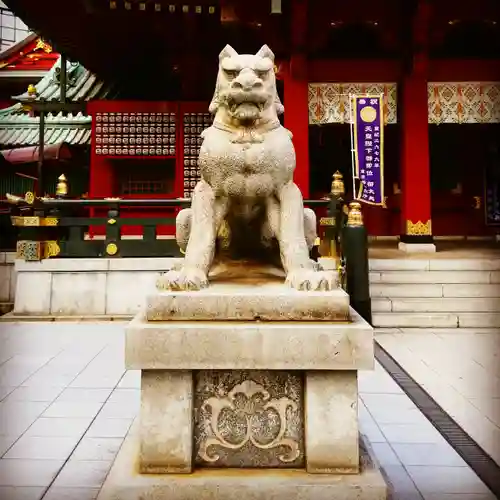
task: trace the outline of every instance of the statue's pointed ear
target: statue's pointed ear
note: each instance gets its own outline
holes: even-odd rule
[[[272,61],[274,62],[275,56],[271,49],[266,45],[263,45],[260,49],[256,54],[256,56],[263,58],[268,58]]]
[[[238,54],[230,45],[226,45],[219,55],[219,61],[221,61],[225,58],[237,56]]]

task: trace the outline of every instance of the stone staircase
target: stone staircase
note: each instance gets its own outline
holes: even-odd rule
[[[500,327],[500,257],[496,259],[453,259],[436,257],[430,258],[370,259],[370,287],[372,300],[373,326],[383,328],[483,328]]]

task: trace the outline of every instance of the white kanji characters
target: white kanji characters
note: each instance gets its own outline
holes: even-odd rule
[[[373,142],[371,141],[365,140],[364,145],[366,147],[372,146],[373,144]]]

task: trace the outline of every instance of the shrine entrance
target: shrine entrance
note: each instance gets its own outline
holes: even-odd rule
[[[498,179],[500,168],[500,124],[486,124],[472,123],[464,124],[446,123],[441,125],[429,124],[432,211],[433,235],[438,236],[486,236],[494,234],[500,224]]]

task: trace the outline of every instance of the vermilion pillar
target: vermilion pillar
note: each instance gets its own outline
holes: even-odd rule
[[[309,198],[309,128],[308,105],[308,82],[306,77],[301,78],[293,75],[292,71],[288,71],[284,79],[284,104],[285,108],[284,121],[284,125],[293,135],[293,139],[296,155],[296,168],[294,176],[294,180],[302,194],[303,198]]]
[[[435,250],[432,244],[431,199],[428,122],[428,113],[427,80],[420,76],[412,75],[404,79],[402,87],[401,110],[402,124],[401,150],[402,204],[401,208],[402,220],[401,235],[402,249],[409,250]]]
[[[290,32],[291,44],[291,55],[290,62],[284,73],[284,104],[285,108],[284,123],[286,128],[292,132],[294,145],[296,153],[296,167],[294,179],[304,198],[309,198],[309,128],[308,105],[307,46],[308,12],[308,0],[291,0]]]
[[[428,93],[427,89],[428,61],[426,46],[430,12],[427,0],[420,0],[414,20],[413,31],[414,52],[409,71],[404,77],[400,85],[401,149],[401,238],[400,249],[407,251],[435,251],[432,234],[431,209],[431,195],[428,120]]]

